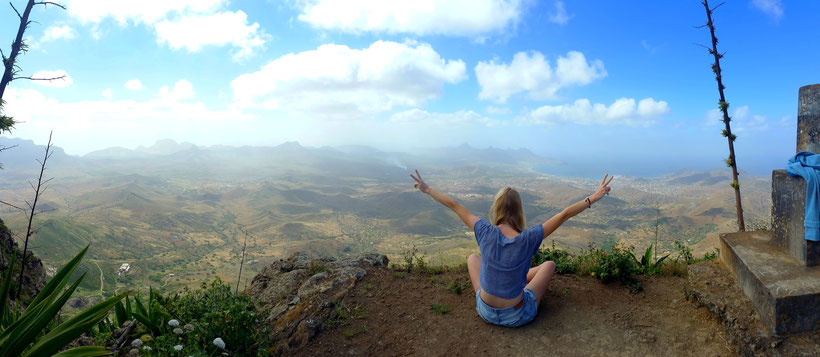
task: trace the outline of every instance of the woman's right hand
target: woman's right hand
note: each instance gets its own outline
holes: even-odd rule
[[[607,173],[600,184],[595,193],[594,193],[589,197],[592,203],[596,202],[603,198],[603,196],[609,194],[611,188],[608,186],[614,177],[615,176],[610,177]],[[609,180],[606,179],[609,178]]]
[[[414,185],[414,187],[425,193],[429,193],[430,186],[425,183],[421,177],[418,171],[419,170],[415,170],[416,176],[414,176],[411,172],[410,176],[417,182]]]

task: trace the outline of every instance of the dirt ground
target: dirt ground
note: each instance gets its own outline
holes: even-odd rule
[[[466,273],[449,272],[434,276],[416,273],[403,275],[390,270],[372,269],[344,301],[345,310],[351,311],[351,317],[322,332],[313,342],[293,354],[301,356],[350,355],[407,356],[462,356],[469,355],[522,356],[736,356],[737,352],[727,342],[727,337],[720,325],[706,308],[696,306],[685,299],[686,278],[664,277],[643,279],[644,292],[632,295],[627,288],[617,283],[605,285],[591,278],[560,274],[553,280],[533,322],[520,328],[505,328],[485,323],[475,312],[475,296]],[[468,284],[460,295],[445,288],[453,282]],[[448,305],[451,310],[445,314],[433,312],[432,304]]]

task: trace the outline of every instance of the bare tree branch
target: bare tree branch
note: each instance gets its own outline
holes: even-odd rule
[[[63,75],[58,77],[44,78],[40,78],[30,77],[24,76],[12,77],[12,81],[20,79],[25,79],[35,81],[51,81],[60,80],[66,78],[66,77],[67,76]]]
[[[716,9],[725,4],[725,2],[723,2],[714,7],[709,10],[710,13],[715,11]]]
[[[34,5],[42,5],[45,7],[47,7],[47,5],[51,5],[59,7],[63,9],[63,10],[67,10],[65,6],[58,3],[47,1],[43,1],[41,2],[35,2]]]
[[[21,263],[21,268],[16,295],[16,300],[19,301],[22,288],[22,284],[25,268],[29,238],[35,233],[32,227],[33,219],[36,214],[36,206],[40,196],[42,194],[44,181],[43,176],[48,158],[52,155],[50,153],[53,145],[52,142],[52,136],[53,132],[51,132],[49,138],[41,164],[41,168],[38,179],[38,184],[36,188],[34,188],[35,194],[33,203],[29,205],[30,207],[30,214],[28,214],[28,224],[24,241],[23,256]],[[50,179],[45,181],[46,182],[50,181]]]
[[[0,147],[0,152],[4,152],[3,151],[11,149],[16,147],[19,145],[13,145],[11,146],[6,146]]]
[[[9,4],[15,12],[20,19],[22,20],[23,17],[22,16],[13,4],[14,3],[9,2]]]
[[[0,204],[2,204],[16,209],[21,211],[25,212],[26,210],[22,208],[7,202],[0,200]]]
[[[705,48],[705,49],[710,50],[712,49],[707,46],[701,44],[693,43],[693,45],[694,45]]]
[[[241,279],[242,270],[244,262],[246,251],[246,246],[248,235],[247,231],[243,229],[245,236],[243,243],[242,255],[241,256],[240,267],[239,272],[235,293],[238,294],[238,290]]]

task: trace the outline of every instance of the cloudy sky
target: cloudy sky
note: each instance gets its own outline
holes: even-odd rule
[[[693,27],[705,22],[705,11],[699,1],[369,0],[296,0],[270,1],[182,0],[60,0],[69,10],[36,7],[31,17],[38,22],[25,33],[31,50],[19,59],[24,73],[36,76],[66,75],[66,80],[51,82],[14,81],[5,95],[6,112],[22,122],[10,136],[44,142],[53,128],[56,143],[73,155],[113,146],[131,148],[167,138],[203,145],[272,145],[295,140],[309,146],[363,144],[390,150],[469,144],[476,147],[528,148],[541,155],[616,172],[638,167],[663,170],[721,167],[728,150],[716,110],[718,97],[707,51],[695,44],[709,44],[708,30]],[[739,167],[759,174],[779,167],[794,153],[797,91],[800,86],[820,82],[820,41],[817,36],[820,1],[731,0],[715,13],[720,50],[727,52],[722,64],[737,143]],[[10,9],[0,10],[0,43],[11,43],[17,27],[15,12]],[[21,9],[23,0],[12,0]]]

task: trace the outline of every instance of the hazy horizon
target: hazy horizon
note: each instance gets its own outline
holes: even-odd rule
[[[649,163],[637,161],[629,158],[620,161],[608,159],[604,161],[591,161],[587,158],[575,160],[565,157],[555,157],[535,152],[527,148],[497,147],[490,145],[486,147],[477,147],[465,142],[457,145],[434,147],[420,147],[405,151],[359,144],[314,146],[306,145],[297,141],[288,141],[277,143],[254,145],[198,145],[194,143],[178,141],[168,138],[158,140],[151,145],[139,145],[134,147],[114,146],[93,151],[78,155],[66,150],[55,141],[55,146],[64,150],[68,156],[83,157],[110,149],[122,149],[134,151],[148,150],[162,144],[167,144],[171,142],[175,145],[191,144],[199,148],[233,147],[238,148],[244,146],[262,148],[271,148],[290,143],[296,143],[303,147],[310,149],[331,148],[339,149],[348,146],[358,146],[375,149],[384,153],[390,153],[409,154],[415,151],[427,151],[446,148],[456,148],[466,146],[473,149],[480,150],[490,149],[513,150],[525,149],[542,158],[559,161],[549,165],[533,165],[532,169],[537,172],[567,177],[588,178],[596,178],[604,172],[616,175],[639,177],[657,177],[666,176],[680,171],[691,170],[696,171],[731,170],[721,163],[697,162],[667,161],[659,160]],[[775,166],[770,169],[764,165],[752,166],[738,168],[741,173],[747,173],[757,176],[770,176],[773,169],[783,169]],[[42,146],[46,145],[31,140],[16,138],[9,138],[13,140],[22,140],[31,141],[35,145]],[[15,151],[5,151],[6,157],[15,156]],[[405,166],[401,161],[396,161],[396,166]],[[9,139],[6,135],[0,137]]]
[[[127,6],[83,0],[68,0],[67,11],[36,11],[37,23],[25,32],[30,50],[18,60],[24,74],[67,76],[59,81],[13,81],[6,92],[4,113],[21,121],[9,136],[45,143],[49,130],[55,130],[55,143],[76,156],[114,146],[133,148],[167,138],[199,145],[271,145],[293,140],[308,146],[366,145],[385,151],[411,151],[420,147],[446,147],[469,143],[472,147],[525,148],[539,155],[565,161],[576,172],[621,170],[646,174],[681,169],[718,169],[729,153],[717,110],[718,94],[710,66],[713,58],[697,43],[709,43],[709,31],[692,27],[705,22],[704,8],[697,2],[579,2],[512,0],[451,1],[428,7],[415,3],[382,7],[368,1],[337,3],[325,0],[286,2],[278,4],[195,0]],[[739,168],[759,175],[780,168],[794,152],[797,88],[817,81],[820,71],[813,59],[820,56],[820,46],[804,46],[804,34],[811,33],[820,2],[734,1],[720,7],[715,16],[726,89]],[[0,28],[8,38],[17,19],[12,11],[0,12]]]

